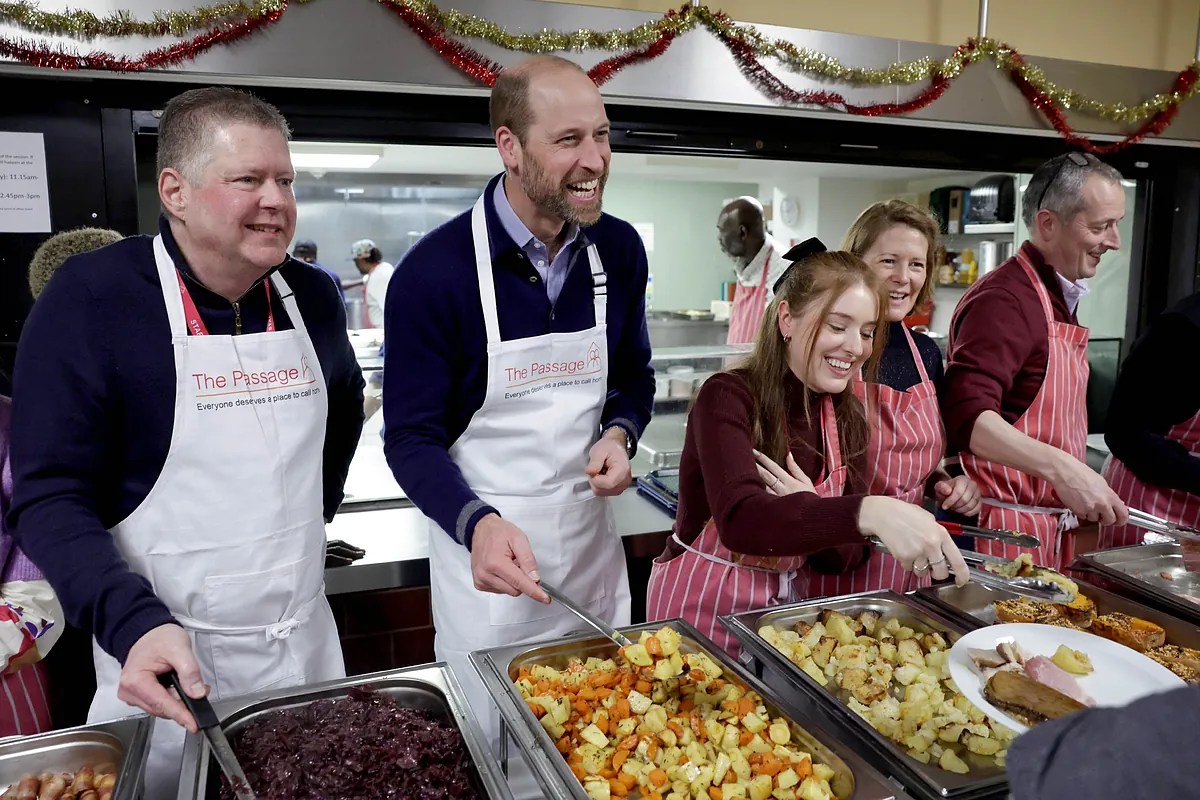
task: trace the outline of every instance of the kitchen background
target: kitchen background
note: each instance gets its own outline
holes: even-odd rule
[[[657,312],[710,309],[711,301],[721,299],[722,284],[732,279],[732,264],[717,247],[715,228],[718,211],[727,200],[744,195],[756,196],[765,205],[773,234],[785,245],[816,235],[832,248],[839,244],[847,227],[865,206],[895,196],[928,206],[931,192],[953,186],[966,190],[990,175],[876,166],[614,153],[604,200],[605,210],[634,224],[644,237],[653,281],[652,308]],[[389,262],[396,263],[417,239],[437,225],[470,207],[486,179],[501,169],[499,158],[491,148],[310,143],[293,143],[299,205],[297,239],[314,239],[320,247],[320,261],[338,271],[347,282],[360,278],[348,256],[350,243],[361,238],[373,238]],[[1090,327],[1094,338],[1123,338],[1129,287],[1129,250],[1108,253],[1080,311],[1081,321]],[[992,241],[999,259],[1027,236],[1020,218],[1020,196],[1029,175],[1011,175],[1017,195],[1016,222],[969,228],[945,235],[942,242],[951,253],[970,252],[978,263]],[[951,315],[967,285],[939,284],[929,328],[934,334],[947,332]],[[1127,249],[1133,224],[1134,182],[1126,181],[1129,212],[1120,229]],[[142,202],[144,228],[151,229],[157,202]],[[981,275],[988,264],[979,262]]]
[[[718,212],[729,199],[749,194],[764,204],[770,230],[784,247],[815,235],[831,247],[838,247],[847,228],[865,206],[896,196],[933,209],[947,223],[942,243],[953,262],[950,270],[931,270],[930,279],[939,281],[925,327],[944,350],[952,312],[972,280],[1000,262],[1027,236],[1020,218],[1020,196],[1030,176],[1024,174],[965,173],[901,167],[652,154],[614,153],[604,197],[604,210],[633,224],[645,241],[652,280],[648,325],[658,380],[654,419],[642,438],[634,466],[637,473],[676,466],[683,442],[688,402],[704,378],[738,358],[740,351],[724,347],[727,324],[711,312],[733,274],[732,262],[720,252],[715,234]],[[365,237],[376,241],[386,260],[395,264],[423,234],[472,206],[486,181],[503,168],[493,148],[297,142],[292,145],[299,211],[296,238],[316,240],[320,262],[338,272],[347,288],[347,311],[352,329],[363,325],[361,278],[349,256],[351,242]],[[1088,390],[1089,428],[1097,467],[1105,454],[1101,434],[1125,335],[1130,271],[1128,249],[1107,254],[1078,315],[1092,329],[1089,350],[1092,372]],[[388,501],[403,497],[383,459],[380,414],[369,419],[347,484],[348,502]],[[970,224],[961,217],[971,189],[981,182],[994,187],[1005,183],[1016,197],[1012,214],[986,224]],[[351,334],[364,371],[381,368],[378,350],[383,331],[360,330]],[[140,205],[143,231],[154,231],[158,204],[153,182],[145,181]],[[1120,229],[1125,249],[1132,243],[1135,183],[1126,181],[1128,214]],[[153,176],[153,166],[147,163],[138,175]]]

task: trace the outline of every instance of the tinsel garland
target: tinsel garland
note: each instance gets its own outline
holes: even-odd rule
[[[82,55],[71,52],[61,47],[48,47],[43,44],[0,36],[0,56],[10,57],[28,65],[66,70],[91,69],[119,72],[135,72],[183,63],[220,44],[228,44],[246,37],[277,21],[287,8],[288,0],[279,0],[277,10],[236,22],[218,23],[211,29],[191,39],[168,46],[154,49],[135,57],[99,52]]]
[[[1059,109],[1081,111],[1112,121],[1135,124],[1158,116],[1200,93],[1200,87],[1192,80],[1186,89],[1160,93],[1134,105],[1101,101],[1063,87],[1048,79],[1040,68],[1027,63],[1014,49],[987,37],[941,61],[926,57],[878,68],[851,67],[826,54],[798,46],[786,40],[769,38],[755,26],[734,22],[727,15],[703,5],[684,4],[679,10],[630,29],[561,31],[546,29],[532,33],[511,33],[493,21],[453,9],[445,10],[430,0],[378,0],[393,10],[403,9],[411,19],[420,19],[445,53],[473,53],[467,46],[453,42],[452,37],[478,39],[507,50],[531,53],[596,50],[621,52],[616,58],[632,63],[644,59],[630,54],[635,51],[660,50],[681,34],[702,26],[722,40],[739,39],[760,59],[776,58],[787,70],[812,77],[855,85],[884,86],[909,85],[941,77],[955,79],[969,64],[988,59],[1009,73],[1018,86],[1027,85]],[[0,2],[0,22],[9,22],[31,32],[48,35],[66,35],[83,40],[99,37],[183,35],[225,22],[250,21],[279,9],[280,0],[217,3],[190,11],[158,11],[150,21],[136,20],[123,10],[101,17],[85,10],[41,11],[33,1]],[[1178,79],[1198,67],[1195,62],[1179,73]]]
[[[1095,153],[1113,152],[1166,130],[1182,103],[1200,94],[1200,63],[1194,62],[1176,76],[1171,89],[1133,105],[1103,102],[1057,85],[1008,45],[989,38],[971,39],[943,61],[923,58],[878,68],[850,67],[831,56],[764,35],[756,26],[735,22],[722,12],[690,3],[655,20],[627,30],[542,31],[516,34],[489,20],[452,9],[444,10],[431,0],[375,0],[399,16],[441,58],[485,85],[491,85],[503,67],[457,39],[475,38],[504,49],[529,53],[594,50],[619,51],[588,71],[597,84],[604,83],[625,67],[658,58],[679,35],[702,26],[719,39],[732,53],[742,74],[768,98],[783,104],[837,108],[852,114],[877,116],[907,114],[935,102],[968,65],[988,59],[1006,73],[1025,97],[1069,143]],[[239,40],[277,21],[287,7],[287,0],[218,3],[188,11],[157,11],[150,20],[137,20],[124,10],[100,17],[86,10],[41,11],[32,0],[0,1],[0,20],[34,33],[86,40],[98,37],[179,36],[201,31],[190,39],[130,57],[97,51],[83,56],[64,47],[0,36],[0,54],[30,65],[63,69],[96,69],[127,72],[180,64],[215,46]],[[794,90],[762,62],[768,57],[792,72],[823,80],[862,86],[897,86],[928,82],[914,97],[901,103],[852,104],[836,90]],[[1099,144],[1075,133],[1065,118],[1067,110],[1083,111],[1101,118],[1140,126],[1119,142]]]
[[[16,2],[0,2],[0,21],[13,24],[29,32],[44,35],[61,35],[84,41],[100,37],[123,37],[136,36],[157,37],[168,36],[179,37],[226,22],[245,22],[282,10],[283,0],[259,0],[251,4],[240,2],[225,2],[202,7],[191,11],[156,11],[151,20],[136,20],[124,9],[105,16],[98,16],[89,11],[81,9],[70,9],[60,12],[45,12],[27,0]],[[296,0],[302,4],[310,0]]]

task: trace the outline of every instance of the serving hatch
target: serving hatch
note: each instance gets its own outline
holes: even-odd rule
[[[965,624],[961,619],[934,610],[910,597],[887,589],[837,597],[816,599],[723,617],[719,619],[741,643],[744,655],[751,659],[766,685],[790,705],[796,696],[810,698],[825,714],[850,731],[871,765],[902,784],[911,795],[932,800],[939,798],[1004,798],[1007,794],[1006,770],[993,759],[968,752],[956,753],[970,770],[962,775],[916,759],[851,709],[850,700],[840,696],[836,681],[827,678],[827,687],[791,660],[759,633],[766,625],[782,631],[794,630],[798,624],[815,625],[825,611],[856,617],[871,611],[883,622],[892,619],[920,635],[937,634],[945,640],[948,649],[959,636],[980,625]]]
[[[345,698],[354,689],[372,690],[390,697],[402,707],[423,710],[441,722],[454,726],[462,736],[472,762],[469,767],[470,782],[479,795],[490,800],[512,800],[512,795],[482,732],[468,707],[461,688],[448,666],[441,662],[397,670],[360,675],[348,678],[279,690],[214,702],[214,709],[226,734],[232,737],[240,730],[263,715],[282,710],[300,708],[321,700]],[[217,800],[220,796],[220,770],[203,735],[190,735],[185,743],[178,800]]]
[[[537,665],[563,669],[573,659],[609,659],[617,657],[618,647],[612,640],[590,634],[581,634],[548,642],[486,649],[471,654],[471,660],[498,706],[502,722],[523,752],[545,797],[557,800],[589,800],[584,787],[571,771],[564,756],[557,750],[555,742],[535,717],[516,685],[522,669]],[[830,782],[840,800],[882,800],[905,797],[841,741],[824,729],[801,718],[782,704],[750,673],[684,620],[674,619],[621,629],[634,641],[641,631],[657,631],[666,625],[681,635],[680,653],[704,653],[723,669],[723,678],[744,690],[752,690],[760,695],[771,717],[781,717],[789,723],[798,747],[810,753],[815,762],[829,765],[838,776]],[[636,798],[636,789],[629,797]]]
[[[136,800],[142,796],[144,773],[154,719],[144,716],[137,716],[23,737],[13,737],[0,741],[0,794],[15,786],[23,777],[48,772],[57,774],[74,772],[85,766],[95,767],[107,763],[116,765],[116,782],[113,788],[112,800]]]

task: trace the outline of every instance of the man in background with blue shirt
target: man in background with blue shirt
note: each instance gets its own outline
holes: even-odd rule
[[[558,57],[535,57],[502,72],[491,92],[491,126],[506,171],[490,181],[473,209],[437,228],[415,245],[396,268],[386,299],[385,453],[397,481],[430,521],[431,575],[436,655],[451,664],[481,716],[492,705],[467,660],[468,653],[489,646],[550,638],[577,628],[577,621],[550,600],[537,584],[542,577],[614,625],[629,624],[630,599],[624,554],[607,499],[632,484],[630,460],[651,413],[655,386],[645,316],[646,254],[638,235],[630,224],[600,212],[611,154],[608,121],[599,89],[579,66]]]
[[[318,248],[314,240],[305,239],[297,242],[294,246],[292,252],[293,257],[325,272],[331,279],[337,288],[339,296],[344,303],[345,296],[340,277],[334,270],[318,261]]]

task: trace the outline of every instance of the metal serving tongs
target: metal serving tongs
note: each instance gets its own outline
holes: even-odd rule
[[[577,604],[570,598],[564,594],[556,587],[544,581],[540,581],[539,585],[554,601],[559,603],[565,608],[613,641],[623,647],[634,644],[630,639],[581,606]]]
[[[1026,548],[1038,548],[1041,544],[1040,540],[1032,535],[1012,530],[984,528],[967,524],[939,521],[939,524],[952,534],[965,535],[980,539],[991,540]]]
[[[987,570],[985,565],[992,564],[1004,565],[1010,563],[1007,559],[970,551],[960,552],[970,568],[970,578],[981,585],[1048,603],[1059,603],[1064,604],[1072,602],[1075,598],[1069,594],[1058,584],[1053,582],[1031,577],[1007,577]]]
[[[193,699],[185,693],[176,672],[172,670],[158,676],[159,682],[165,687],[175,689],[178,697],[195,719],[201,732],[206,738],[217,762],[224,773],[237,800],[256,800],[257,796],[252,790],[244,772],[238,761],[208,698]]]
[[[1189,526],[1178,524],[1139,510],[1130,508],[1128,524],[1162,535],[1171,537],[1176,540],[1186,540],[1192,542],[1200,542],[1200,530]]]
[[[991,572],[985,568],[987,564],[1004,565],[1012,562],[1001,557],[970,551],[960,551],[968,566],[970,580],[985,586],[1048,603],[1069,603],[1074,599],[1057,584],[1039,579],[1027,577],[1018,577],[1010,578]],[[879,552],[888,553],[887,549],[879,540],[872,537],[871,541]]]

